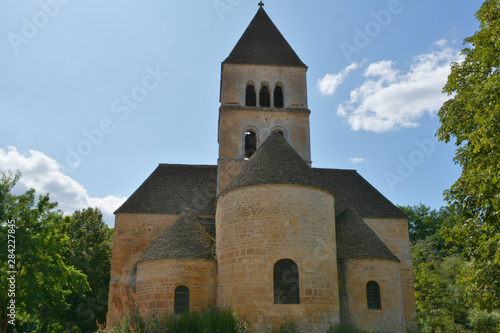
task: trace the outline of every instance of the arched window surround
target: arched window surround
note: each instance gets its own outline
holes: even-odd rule
[[[257,106],[257,96],[255,88],[255,83],[252,81],[248,81],[246,85],[245,96],[245,106],[253,107]]]
[[[265,81],[263,81],[260,86],[259,95],[259,106],[262,107],[271,107],[271,90],[269,82]]]
[[[244,128],[242,141],[243,143],[243,156],[245,160],[247,160],[252,157],[256,150],[258,146],[258,132],[256,128],[252,126],[251,126]],[[253,132],[253,137],[252,135]]]
[[[279,81],[277,82],[276,82],[273,94],[273,104],[275,108],[284,108],[285,101],[284,98],[284,90],[283,83]]]
[[[272,129],[271,133],[276,132],[276,131],[280,132],[287,141],[288,141],[288,137],[289,137],[287,129],[281,126],[276,126]]]
[[[298,266],[292,259],[280,259],[273,265],[273,280],[274,300],[274,304],[300,304],[300,278]]]
[[[368,310],[380,310],[382,309],[381,304],[381,297],[380,288],[379,284],[375,281],[369,281],[366,285],[367,306]]]
[[[180,314],[184,313],[189,312],[190,302],[190,291],[188,287],[184,285],[180,285],[175,288],[174,295],[174,313],[176,314]]]

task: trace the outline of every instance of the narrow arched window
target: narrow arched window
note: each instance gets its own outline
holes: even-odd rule
[[[281,259],[274,266],[273,278],[274,292],[274,304],[300,304],[299,283],[299,274],[298,267],[293,260],[287,259]]]
[[[283,88],[279,86],[276,86],[274,92],[274,104],[275,108],[282,108],[284,107],[284,103]]]
[[[246,88],[246,100],[245,105],[248,106],[255,107],[256,105],[256,95],[255,88],[252,84],[248,84]]]
[[[254,154],[256,150],[256,146],[257,142],[256,133],[252,131],[246,131],[245,134],[245,159],[249,159]]]
[[[189,288],[185,286],[179,286],[175,289],[174,302],[174,313],[176,314],[180,314],[189,312],[189,301],[190,295]]]
[[[381,305],[380,288],[378,283],[374,281],[369,281],[366,286],[367,302],[368,309],[372,309],[374,310],[381,309]]]
[[[263,85],[261,88],[259,98],[260,103],[260,107],[270,107],[270,94],[269,89],[267,86]]]

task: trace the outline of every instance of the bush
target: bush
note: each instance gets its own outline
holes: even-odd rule
[[[367,332],[357,329],[354,325],[350,324],[337,324],[333,326],[328,330],[328,333],[365,333]]]
[[[474,329],[474,330],[478,332],[490,333],[495,333],[500,332],[500,311],[495,311],[488,313],[487,311],[483,311],[476,309],[472,309],[469,313],[468,319],[470,324]]]
[[[140,316],[136,311],[133,315],[129,313],[123,316],[120,322],[111,329],[110,333],[161,333],[165,332],[174,333],[190,333],[195,332],[214,333],[218,332],[237,333],[245,333],[249,332],[245,318],[238,316],[238,314],[229,310],[209,310],[205,312],[191,312],[178,315],[168,314],[159,315],[153,314],[146,316]]]

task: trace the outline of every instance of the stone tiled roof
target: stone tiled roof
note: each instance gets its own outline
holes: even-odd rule
[[[146,250],[138,262],[149,260],[162,259],[214,259],[214,245],[213,240],[194,215],[191,210],[186,210],[164,233],[158,240],[154,242],[150,248]]]
[[[406,215],[386,198],[360,175],[354,170],[326,169],[316,168],[312,168],[312,172],[317,186],[330,191],[335,194],[335,209],[337,215],[343,212],[352,205],[360,215],[365,218],[369,217],[400,218],[406,218]]]
[[[271,134],[242,168],[231,180],[222,193],[238,188],[263,184],[292,184],[310,186],[314,186],[314,181],[312,176],[311,169],[298,154],[288,143],[281,134],[276,131]]]
[[[114,213],[138,213],[161,214],[181,214],[185,207],[191,207],[195,214],[214,214],[215,208],[216,187],[217,179],[217,166],[191,165],[178,165],[160,164],[156,169],[132,195]]]
[[[354,208],[350,207],[337,217],[336,222],[337,259],[354,258],[369,258],[390,259],[399,260],[379,238],[375,233],[363,220]]]
[[[251,22],[230,54],[223,63],[251,64],[262,65],[291,66],[296,67],[306,67],[269,17],[263,8],[261,7]]]
[[[263,184],[293,184],[317,187],[334,193],[336,214],[339,215],[351,206],[364,218],[406,218],[405,214],[394,205],[354,170],[310,168],[284,139],[277,133],[273,133],[259,148],[252,157],[222,192],[241,187]],[[115,213],[181,214],[185,207],[192,207],[195,214],[213,215],[215,209],[217,166],[177,165],[160,164],[157,168],[148,178]],[[200,220],[211,234],[216,233],[212,221]]]

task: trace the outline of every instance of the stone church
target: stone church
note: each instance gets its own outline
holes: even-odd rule
[[[256,333],[281,321],[284,316],[296,322],[301,332],[325,332],[336,323],[351,323],[361,329],[384,332],[405,332],[407,327],[416,327],[416,314],[410,246],[406,216],[354,170],[312,168],[311,164],[309,115],[306,84],[307,68],[268,16],[261,1],[258,11],[230,54],[222,63],[218,133],[219,156],[216,165],[184,165],[160,164],[144,182],[115,213],[116,217],[109,300],[108,324],[113,324],[123,312],[124,299],[134,300],[142,312],[178,313],[216,308],[232,308],[245,315]]]

